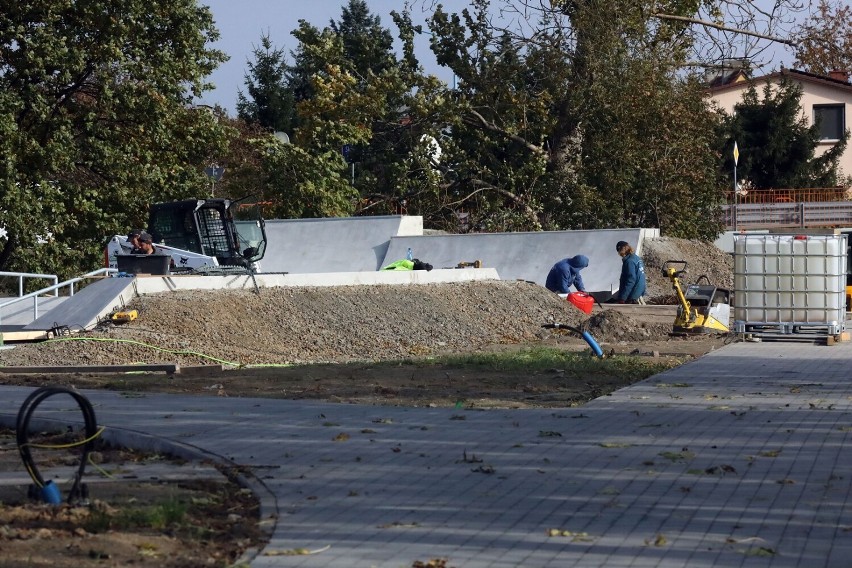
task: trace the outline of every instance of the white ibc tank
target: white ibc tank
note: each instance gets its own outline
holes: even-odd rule
[[[734,244],[734,313],[735,327],[739,332],[745,326],[763,323],[844,327],[847,248],[846,235],[753,235],[735,235]]]

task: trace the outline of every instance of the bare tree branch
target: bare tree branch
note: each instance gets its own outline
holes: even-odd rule
[[[479,126],[488,130],[502,135],[517,143],[521,144],[532,152],[538,154],[544,154],[544,149],[531,143],[522,137],[508,132],[493,123],[485,119],[481,114],[471,108],[468,112],[473,117],[463,116],[464,123],[474,126]]]
[[[470,178],[465,181],[476,189],[457,201],[447,204],[448,206],[459,205],[468,200],[478,193],[485,191],[493,192],[509,199],[523,209],[526,217],[532,222],[534,226],[538,226],[540,223],[537,212],[526,204],[522,198],[516,194],[505,189],[496,186],[478,178]],[[461,183],[454,182],[445,187],[448,188]]]
[[[705,26],[723,31],[731,32],[750,36],[788,45],[795,47],[798,43],[792,40],[775,36],[767,35],[747,30],[730,27],[705,20],[694,18],[660,13],[656,13],[652,15],[658,19],[680,21]]]

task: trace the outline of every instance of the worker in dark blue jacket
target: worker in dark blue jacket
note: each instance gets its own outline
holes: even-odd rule
[[[589,262],[588,258],[583,255],[578,255],[573,257],[563,259],[558,262],[552,267],[547,276],[545,285],[548,290],[557,293],[568,293],[570,286],[574,285],[577,291],[586,292],[580,272],[584,268],[588,266]]]
[[[619,303],[640,304],[645,304],[643,297],[646,290],[646,280],[644,263],[631,246],[626,241],[619,241],[616,246],[616,250],[622,258],[622,268],[619,289],[615,297],[615,301]]]

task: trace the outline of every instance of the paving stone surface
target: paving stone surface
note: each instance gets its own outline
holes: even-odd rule
[[[536,410],[476,410],[441,408],[393,408],[264,399],[200,398],[87,391],[100,423],[116,436],[142,443],[141,432],[167,447],[194,448],[246,467],[266,489],[264,515],[274,519],[273,538],[252,561],[252,567],[411,567],[414,562],[445,558],[447,566],[480,568],[515,567],[847,567],[852,565],[852,510],[849,505],[852,458],[845,451],[852,428],[852,343],[824,347],[806,342],[738,343],[579,408]],[[31,389],[1,387],[0,421],[11,425],[21,403]],[[48,416],[70,421],[80,412],[66,402],[38,408]],[[287,557],[280,553],[299,548],[317,553]]]

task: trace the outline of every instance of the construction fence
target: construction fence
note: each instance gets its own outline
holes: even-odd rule
[[[735,230],[741,229],[777,227],[782,228],[803,228],[852,227],[852,197],[845,187],[827,188],[766,190],[754,190],[735,194],[731,191],[727,197],[727,203],[723,207],[723,218],[726,228]]]

